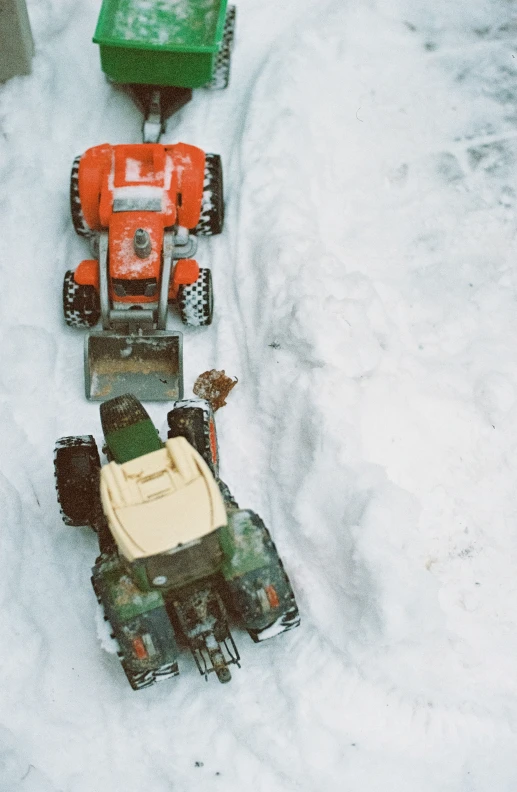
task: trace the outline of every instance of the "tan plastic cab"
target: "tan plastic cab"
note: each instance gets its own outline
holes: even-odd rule
[[[200,539],[226,524],[227,520],[224,504],[219,488],[209,468],[198,452],[182,437],[168,439],[163,448],[122,464],[111,462],[101,469],[100,487],[102,504],[113,536],[122,555],[129,561],[169,552],[179,546]]]

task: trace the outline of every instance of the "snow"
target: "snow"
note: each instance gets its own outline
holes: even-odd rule
[[[516,56],[514,0],[435,1],[239,0],[231,86],[221,93],[196,92],[192,103],[169,122],[164,142],[184,141],[223,155],[227,204],[225,233],[199,242],[198,261],[214,270],[215,318],[211,328],[183,330],[186,396],[200,371],[223,368],[240,382],[217,417],[222,476],[241,505],[258,511],[272,532],[298,597],[302,626],[256,646],[241,630],[233,631],[243,661],[228,686],[201,679],[190,656],[180,654],[180,676],[135,694],[128,686],[115,655],[105,652],[97,639],[96,602],[89,580],[97,543],[91,532],[62,525],[53,487],[52,448],[59,436],[93,433],[101,443],[98,405],[83,398],[82,333],[64,326],[60,305],[63,274],[89,255],[86,243],[74,235],[68,209],[69,173],[74,156],[99,143],[139,142],[142,117],[129,98],[103,80],[96,46],[90,43],[100,6],[98,0],[28,0],[36,50],[32,74],[0,86],[1,266],[0,471],[0,621],[4,643],[0,689],[0,792],[194,791],[315,792],[513,792],[516,788],[516,599],[517,328],[515,258]],[[165,437],[167,404],[148,407]]]
[[[189,44],[203,45],[209,42],[217,22],[220,3],[213,0],[119,0],[118,4],[112,3],[112,8],[116,9],[109,37],[117,40],[145,42],[152,45]]]

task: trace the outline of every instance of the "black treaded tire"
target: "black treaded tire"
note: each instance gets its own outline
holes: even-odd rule
[[[195,235],[206,236],[218,235],[222,232],[224,223],[224,207],[223,174],[221,157],[217,154],[206,153],[203,189],[200,217],[196,226],[192,231]]]
[[[56,442],[54,456],[54,466],[57,497],[61,510],[62,518],[66,525],[95,527],[100,505],[99,481],[100,461],[95,439],[89,435],[65,437]]]
[[[63,289],[63,311],[66,324],[71,327],[80,327],[91,328],[98,322],[100,315],[100,301],[99,296],[95,288],[90,285],[80,285],[75,282],[73,271],[67,271],[64,276]]]
[[[159,681],[178,675],[179,671],[177,663],[172,663],[163,667],[159,670],[137,671],[132,670],[125,661],[121,658],[121,664],[131,687],[134,690],[139,690],[150,687]]]
[[[286,608],[282,617],[282,628],[277,634],[290,630],[300,624],[300,617],[298,608],[292,588],[282,560],[278,552],[267,527],[262,522],[262,530],[270,552],[276,556],[279,571],[283,577],[288,593],[289,603]],[[271,625],[261,629],[247,629],[247,632],[255,643],[262,642],[267,631],[271,629]]]
[[[119,576],[119,582],[125,578],[127,572],[117,550],[113,551],[103,554],[96,560],[96,564],[92,571],[91,582],[104,619],[109,627],[111,638],[116,641],[116,652],[125,674],[133,690],[138,690],[153,685],[156,681],[161,681],[179,674],[179,667],[176,659],[163,662],[163,641],[166,641],[166,636],[160,632],[158,624],[158,633],[154,633],[154,640],[158,639],[156,646],[161,647],[162,661],[154,664],[148,660],[148,667],[135,667],[135,658],[125,652],[131,649],[131,635],[136,630],[137,635],[147,631],[144,616],[144,623],[134,623],[139,621],[138,615],[128,621],[117,611],[121,603],[115,604],[110,595],[110,583],[104,578],[104,574],[108,569],[108,579],[111,573],[115,573],[111,580],[114,584]],[[167,626],[171,624],[163,606],[162,610]],[[177,648],[174,642],[173,650],[176,654]],[[174,632],[171,633],[174,641]]]
[[[121,664],[130,685],[133,690],[140,690],[152,686],[156,681],[155,676],[152,670],[135,672],[121,659]]]
[[[178,302],[181,319],[184,324],[191,326],[207,326],[212,323],[213,315],[213,290],[211,272],[208,268],[200,268],[198,279],[192,284],[184,285],[180,286],[178,294]]]
[[[300,625],[300,617],[298,608],[294,600],[294,594],[293,596],[293,605],[284,615],[282,620],[283,622],[283,628],[278,634],[280,634]],[[267,627],[261,630],[247,629],[248,634],[252,639],[255,644],[265,640],[264,635],[271,627]]]
[[[169,429],[167,438],[184,437],[202,457],[209,467],[215,478],[218,478],[219,461],[217,437],[213,413],[208,402],[204,402],[205,407],[196,407],[187,401],[183,403],[179,402],[167,415]]]
[[[91,229],[87,225],[82,209],[79,191],[79,166],[82,155],[78,155],[74,160],[72,167],[70,183],[70,207],[72,220],[75,232],[80,236],[89,237],[91,233]]]
[[[227,8],[223,37],[220,48],[215,60],[212,78],[206,87],[211,90],[220,90],[228,87],[230,78],[231,52],[235,33],[236,15],[236,7],[232,5]]]
[[[300,617],[293,590],[279,554],[268,530],[259,516],[255,513],[244,510],[250,513],[254,525],[262,536],[263,547],[269,562],[261,568],[248,571],[227,581],[229,599],[238,621],[248,633],[254,642],[260,642],[285,632],[299,625]]]

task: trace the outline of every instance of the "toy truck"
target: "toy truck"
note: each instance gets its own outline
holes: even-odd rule
[[[227,6],[227,0],[153,0],[147,3],[140,0],[103,0],[93,41],[99,44],[102,69],[111,81],[125,87],[143,110],[145,119],[143,129],[144,142],[157,142],[164,129],[166,118],[190,100],[194,88],[205,87],[216,89],[226,88],[229,80],[231,51],[235,26],[235,6]]]
[[[231,619],[244,628],[256,643],[296,627],[300,620],[295,598],[284,567],[264,523],[252,510],[240,508],[219,476],[217,436],[212,410],[205,400],[178,401],[168,415],[168,439],[163,443],[146,411],[134,396],[125,394],[99,405],[108,463],[102,466],[93,436],[64,437],[57,442],[54,455],[57,495],[66,525],[88,525],[98,532],[100,554],[92,571],[92,584],[107,621],[123,668],[133,690],[178,674],[179,646],[189,647],[202,676],[214,672],[221,683],[231,680],[230,665],[239,665],[239,654],[229,628]]]
[[[75,271],[66,271],[63,288],[63,308],[65,321],[69,326],[92,328],[101,319],[103,331],[89,334],[86,340],[85,357],[86,395],[94,399],[109,398],[130,391],[147,400],[169,400],[182,397],[181,334],[166,332],[168,304],[176,300],[183,323],[194,326],[207,326],[212,322],[213,300],[211,271],[200,267],[194,259],[197,235],[214,235],[222,232],[224,212],[221,157],[187,144],[163,144],[101,145],[88,150],[73,162],[70,191],[71,211],[75,232],[89,239],[93,258],[82,261]]]

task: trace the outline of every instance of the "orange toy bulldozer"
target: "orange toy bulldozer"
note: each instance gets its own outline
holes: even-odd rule
[[[70,326],[91,328],[101,319],[103,331],[87,335],[85,353],[86,395],[94,399],[111,398],[129,390],[144,400],[166,400],[182,397],[181,333],[166,332],[168,303],[177,302],[182,321],[187,325],[206,326],[212,322],[213,302],[211,270],[199,267],[194,258],[198,235],[215,235],[222,231],[224,211],[221,161],[219,156],[182,143],[169,145],[153,144],[114,145],[105,144],[92,148],[74,161],[71,177],[71,210],[74,227],[78,234],[89,239],[93,258],[82,261],[75,271],[67,271],[64,278],[63,303],[65,321]]]

